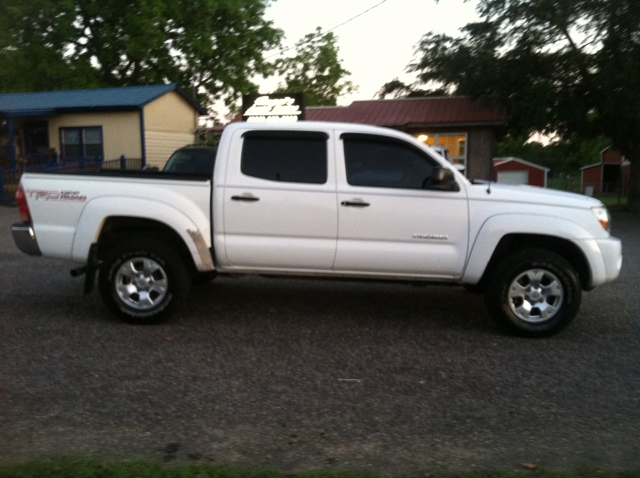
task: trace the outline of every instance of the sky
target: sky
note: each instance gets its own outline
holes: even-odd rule
[[[356,100],[373,99],[383,85],[397,77],[406,82],[412,82],[415,78],[405,73],[406,66],[413,60],[414,47],[425,33],[434,32],[457,36],[461,27],[478,19],[475,10],[477,0],[464,1],[459,0],[355,0],[277,0],[268,7],[265,18],[284,31],[286,37],[283,43],[286,47],[293,47],[296,42],[319,26],[325,32],[373,7],[373,9],[332,31],[338,37],[339,57],[344,68],[351,72],[350,80],[358,86],[358,93],[339,98],[338,105],[347,105]],[[277,79],[256,79],[262,93],[268,93],[277,87]]]

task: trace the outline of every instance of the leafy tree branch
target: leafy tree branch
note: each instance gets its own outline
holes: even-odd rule
[[[358,89],[352,82],[346,79],[351,73],[342,66],[342,62],[338,56],[337,38],[331,32],[323,34],[319,26],[314,33],[308,34],[296,44],[296,56],[277,60],[275,65],[278,73],[284,76],[284,81],[280,83],[277,92],[305,92],[307,106],[317,105],[335,106],[340,95],[354,93]]]
[[[197,90],[200,100],[206,104],[222,97],[253,91],[257,88],[249,79],[255,75],[269,73],[270,65],[262,54],[280,44],[282,32],[262,17],[271,0],[103,0],[0,0],[0,91],[5,92],[140,85],[175,81],[190,91]]]

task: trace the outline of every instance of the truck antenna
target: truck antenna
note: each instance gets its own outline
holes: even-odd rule
[[[491,162],[490,169],[489,182],[488,180],[487,194],[491,195],[491,188],[492,180],[494,172],[494,164],[492,160]]]

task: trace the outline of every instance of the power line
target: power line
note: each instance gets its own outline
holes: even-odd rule
[[[310,38],[303,43],[299,43],[293,46],[284,49],[276,53],[265,58],[265,60],[277,56],[279,56],[288,51],[294,48],[299,45],[310,42],[316,38],[317,38],[335,30],[340,27],[350,22],[363,15],[376,8],[388,0],[382,0],[382,1],[360,13],[350,18],[344,22],[328,30],[319,33]]]

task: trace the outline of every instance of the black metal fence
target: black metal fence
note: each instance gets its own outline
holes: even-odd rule
[[[27,159],[21,160],[19,166],[15,168],[4,168],[0,165],[0,202],[13,202],[23,173],[28,172],[63,171],[89,171],[112,170],[141,170],[143,167],[143,162],[141,158],[126,158],[124,155],[117,159],[109,160],[105,161],[101,158],[93,159],[81,159],[69,161],[61,160],[54,154],[48,158],[41,154],[22,157]]]

